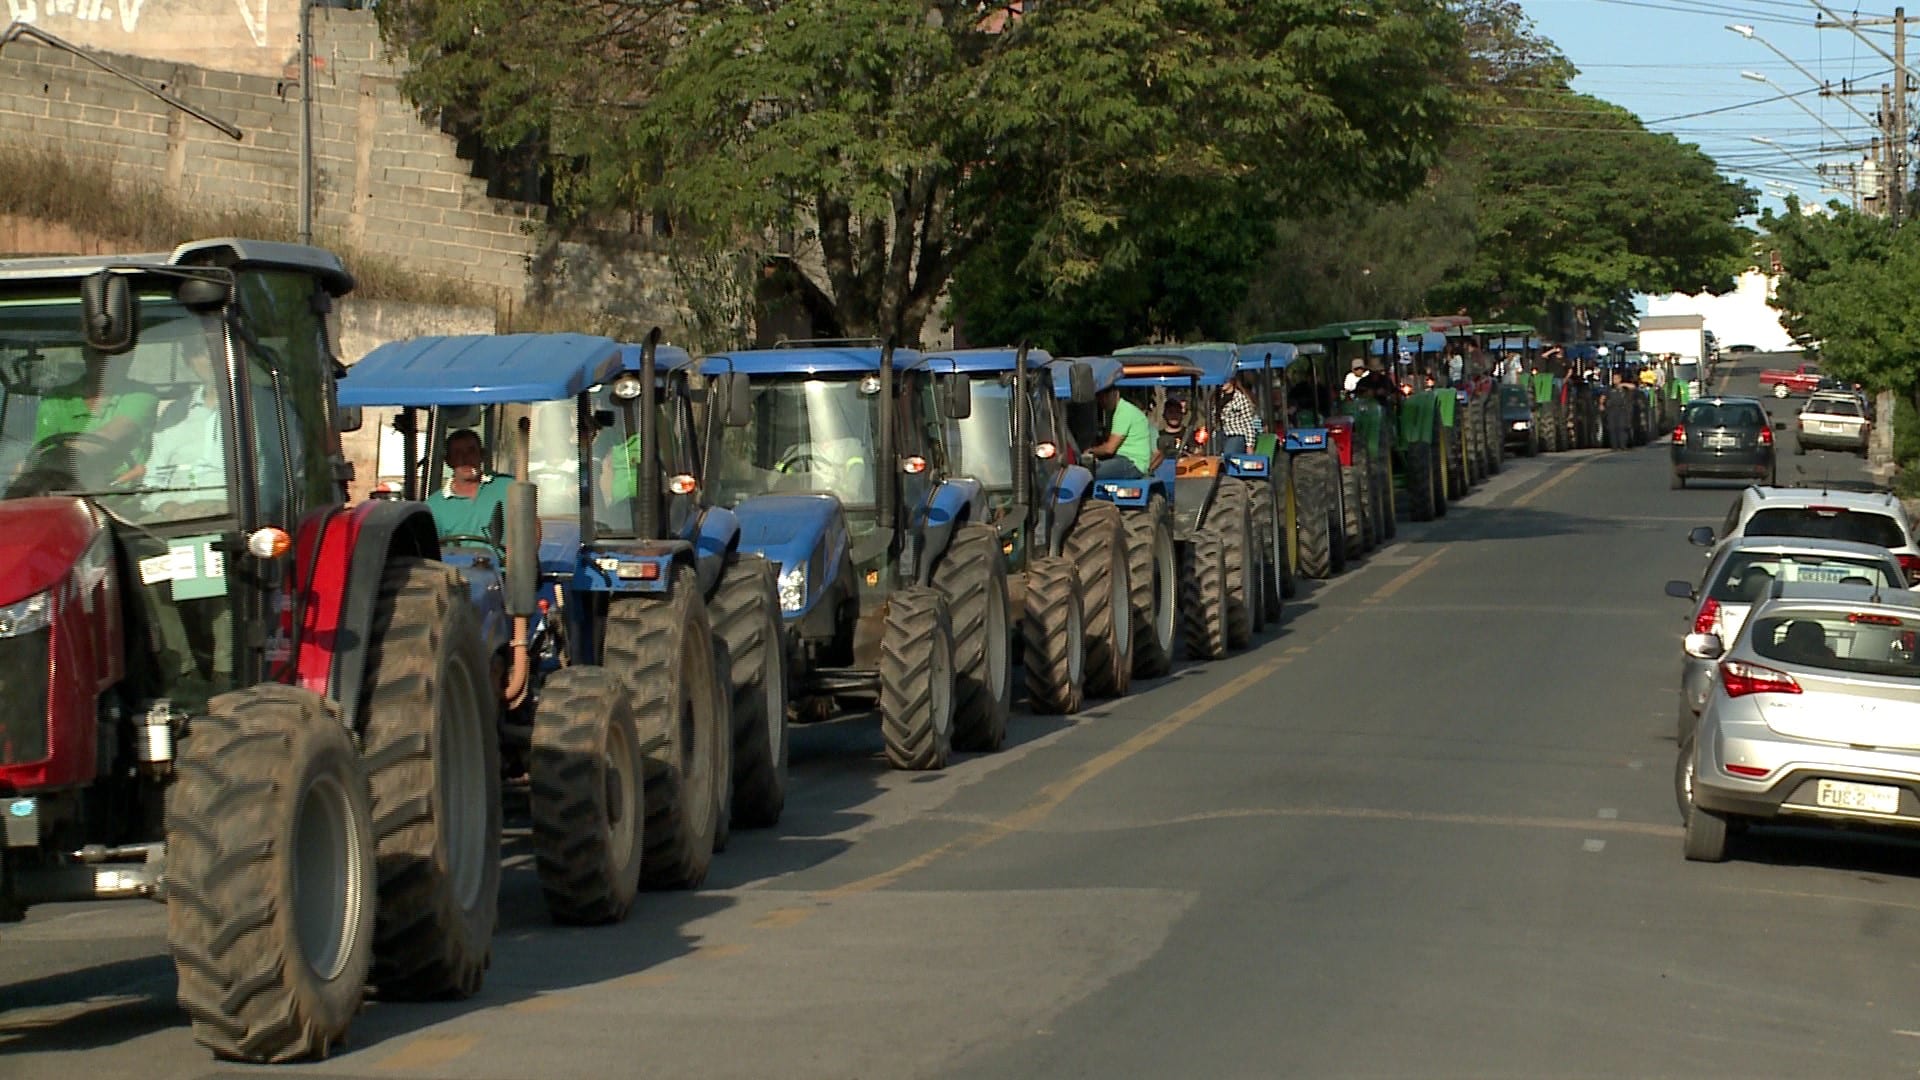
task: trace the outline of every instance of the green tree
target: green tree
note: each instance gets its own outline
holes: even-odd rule
[[[1787,328],[1799,344],[1819,351],[1828,374],[1878,390],[1894,390],[1920,405],[1920,231],[1910,224],[1895,227],[1885,220],[1834,205],[1816,213],[1804,212],[1797,200],[1789,199],[1784,213],[1763,213],[1761,246],[1770,260],[1777,258],[1781,270],[1775,296]]]
[[[826,316],[825,332],[917,336],[958,264],[982,248],[999,252],[1056,297],[1103,274],[1136,272],[1177,238],[1157,220],[1203,207],[1256,208],[1268,213],[1350,193],[1389,194],[1414,185],[1435,160],[1455,106],[1456,26],[1438,0],[1250,0],[1076,4],[1045,0],[1013,8],[890,0],[737,3],[640,0],[558,8],[525,0],[389,0],[381,6],[390,37],[414,62],[406,88],[423,107],[452,111],[501,148],[541,142],[562,204],[576,210],[662,208],[692,228],[790,259],[808,307]],[[1004,243],[997,230],[1016,220],[1023,236]]]

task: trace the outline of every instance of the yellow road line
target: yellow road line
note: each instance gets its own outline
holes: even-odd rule
[[[726,958],[742,954],[748,951],[748,946],[740,943],[725,943],[697,948],[690,954],[691,958],[709,960]]]
[[[1161,741],[1221,705],[1246,692],[1293,659],[1281,655],[1247,671],[1080,766],[1061,779],[1043,787],[1028,805],[978,830],[938,846],[888,870],[820,892],[815,896],[828,900],[868,893],[888,886],[911,874],[950,856],[971,853],[1015,833],[1035,827],[1087,783]]]
[[[1563,481],[1593,460],[1595,458],[1587,458],[1559,472],[1534,489],[1518,498],[1510,505],[1517,508],[1527,505],[1546,491]]]
[[[422,1035],[410,1041],[397,1052],[377,1062],[374,1068],[400,1070],[422,1070],[444,1065],[465,1055],[479,1043],[481,1037],[476,1034]]]
[[[1419,562],[1383,585],[1372,594],[1365,598],[1364,602],[1370,604],[1377,603],[1391,596],[1417,577],[1431,569],[1438,559],[1449,550],[1450,545],[1443,545],[1424,558]]]
[[[793,926],[810,917],[815,911],[810,908],[783,908],[770,911],[753,922],[752,926],[758,929],[778,929]]]

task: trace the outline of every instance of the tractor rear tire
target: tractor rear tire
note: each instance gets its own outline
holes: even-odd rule
[[[1151,496],[1146,510],[1122,513],[1127,539],[1131,617],[1134,632],[1133,651],[1134,675],[1142,677],[1159,677],[1170,673],[1175,657],[1179,606],[1181,601],[1179,557],[1174,539],[1170,512],[1162,495]]]
[[[1408,444],[1405,455],[1407,470],[1406,479],[1410,519],[1416,522],[1432,521],[1436,515],[1435,500],[1435,480],[1433,468],[1433,443],[1421,441]]]
[[[1085,646],[1084,667],[1084,695],[1107,698],[1124,696],[1130,690],[1134,667],[1134,633],[1127,538],[1119,508],[1112,503],[1090,502],[1083,506],[1064,545],[1064,555],[1079,569]]]
[[[318,695],[290,687],[266,684],[218,696],[181,741],[166,804],[168,944],[178,975],[177,999],[190,1017],[194,1038],[221,1059],[274,1064],[323,1057],[343,1039],[362,1002],[373,950],[377,887],[370,801],[362,762],[345,727]]]
[[[1281,620],[1290,576],[1282,531],[1284,527],[1270,482],[1258,482],[1250,485],[1252,512],[1264,556],[1264,571],[1262,575],[1263,609],[1266,625],[1277,625]]]
[[[1067,715],[1077,712],[1083,704],[1086,648],[1085,624],[1080,582],[1074,561],[1064,557],[1041,556],[1033,560],[1026,574],[1025,608],[1021,629],[1024,677],[1029,711],[1043,715]]]
[[[1259,627],[1257,621],[1260,552],[1253,526],[1247,485],[1238,479],[1222,477],[1218,482],[1214,498],[1202,526],[1220,538],[1227,569],[1227,645],[1234,649],[1246,649]]]
[[[723,686],[710,618],[692,567],[673,566],[666,595],[628,595],[608,604],[604,651],[606,666],[626,676],[643,745],[653,744],[643,755],[644,851],[641,867],[641,887],[653,890],[698,888],[706,878],[721,828],[721,816],[730,810],[731,750],[730,687]]]
[[[888,601],[880,660],[882,738],[886,756],[893,768],[916,771],[944,770],[952,747],[956,672],[951,622],[945,598],[934,589],[911,587],[896,591]]]
[[[1467,465],[1461,440],[1463,436],[1462,430],[1457,427],[1449,432],[1446,468],[1448,501],[1456,501],[1469,493],[1471,486]]]
[[[1488,471],[1490,475],[1498,475],[1504,468],[1506,451],[1505,442],[1505,435],[1500,421],[1501,413],[1497,396],[1488,402],[1485,412],[1485,444],[1487,448]]]
[[[727,566],[708,606],[715,633],[726,649],[729,660],[732,736],[731,823],[746,829],[776,826],[784,809],[788,772],[788,701],[786,641],[772,565],[762,557],[742,554]]]
[[[1379,517],[1379,534],[1383,544],[1397,536],[1397,514],[1389,472],[1383,455],[1381,459],[1376,459],[1370,468],[1371,485],[1374,501]]]
[[[965,751],[994,752],[1004,746],[1012,695],[1012,647],[1004,557],[997,531],[988,524],[962,525],[934,573],[932,583],[946,598],[952,621],[955,673],[952,748]]]
[[[489,959],[499,909],[501,813],[498,699],[465,583],[453,568],[424,560],[401,557],[389,563],[383,576],[370,633],[367,683],[360,705],[362,755],[369,779],[380,884],[371,984],[386,999],[463,998],[479,991]]]
[[[1327,453],[1307,453],[1293,457],[1293,471],[1296,497],[1300,572],[1305,577],[1325,580],[1335,574],[1335,519],[1339,486],[1336,461]]]
[[[529,766],[529,801],[537,873],[550,916],[561,925],[594,925],[624,920],[639,890],[644,854],[644,803],[643,740],[624,678],[606,668],[572,667],[555,672],[544,682],[534,716]]]
[[[1351,562],[1357,562],[1368,549],[1365,512],[1358,472],[1354,467],[1342,467],[1340,471],[1342,520],[1342,532],[1346,557]]]
[[[1199,529],[1193,533],[1187,545],[1182,566],[1181,607],[1185,651],[1188,659],[1215,660],[1226,657],[1228,650],[1228,577],[1224,545],[1219,535],[1208,529]]]

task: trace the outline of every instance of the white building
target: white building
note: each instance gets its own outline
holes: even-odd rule
[[[1781,323],[1778,311],[1771,306],[1772,279],[1758,270],[1750,270],[1741,276],[1735,291],[1723,296],[1673,294],[1646,298],[1646,315],[1674,315],[1697,314],[1705,317],[1705,329],[1713,333],[1722,350],[1733,345],[1750,345],[1761,351],[1785,351],[1798,349]]]

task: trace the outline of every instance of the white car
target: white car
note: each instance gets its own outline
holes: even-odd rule
[[[1889,492],[1865,492],[1823,488],[1799,488],[1756,486],[1746,488],[1730,510],[1717,536],[1711,527],[1699,526],[1688,535],[1691,543],[1712,548],[1734,537],[1749,536],[1848,541],[1882,547],[1891,552],[1904,570],[1909,586],[1920,581],[1920,546],[1915,543],[1915,529],[1900,501]]]
[[[1797,426],[1796,454],[1803,454],[1809,449],[1831,449],[1852,451],[1864,457],[1867,453],[1872,423],[1859,396],[1849,391],[1821,391],[1810,396],[1798,415]]]

